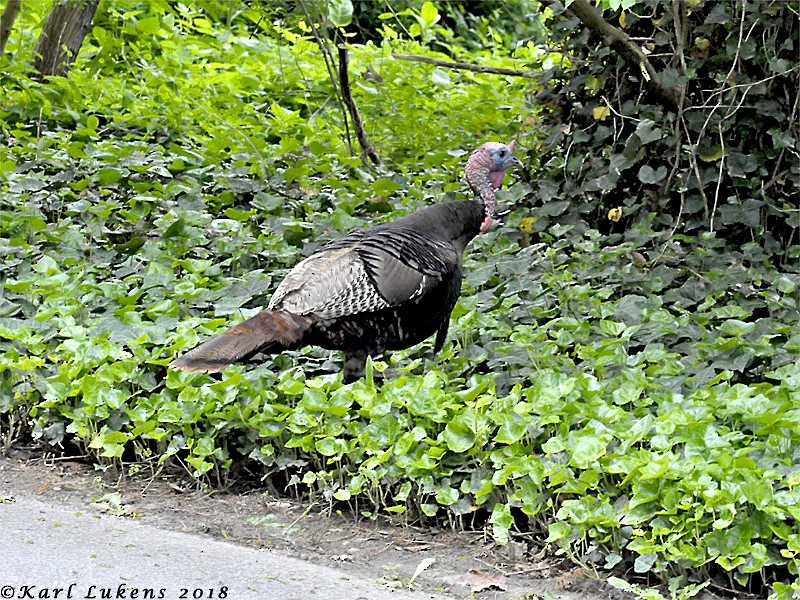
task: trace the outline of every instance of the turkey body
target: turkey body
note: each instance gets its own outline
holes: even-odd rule
[[[396,350],[410,347],[437,333],[435,352],[440,349],[445,338],[450,316],[460,294],[462,275],[462,257],[467,243],[477,234],[484,215],[483,205],[477,201],[461,201],[428,207],[412,215],[383,226],[354,232],[334,242],[306,261],[311,264],[327,262],[332,255],[355,266],[353,270],[363,275],[364,287],[356,292],[350,292],[352,299],[348,301],[326,296],[319,305],[312,297],[307,300],[309,307],[293,302],[294,280],[291,273],[279,288],[269,308],[294,312],[310,312],[320,319],[311,324],[307,335],[309,343],[351,354],[378,355],[385,350]],[[302,282],[299,286],[301,293],[308,284],[304,276],[307,265],[302,263],[295,268]],[[281,294],[285,285],[290,291],[285,295]]]
[[[463,270],[463,255],[468,242],[488,225],[490,214],[483,196],[491,188],[488,168],[484,190],[473,184],[479,198],[430,206],[385,225],[354,231],[330,243],[295,266],[278,286],[266,310],[214,337],[172,362],[170,367],[193,371],[219,371],[229,364],[246,360],[259,352],[276,353],[311,345],[344,352],[344,380],[350,382],[363,375],[367,356],[380,356],[384,351],[408,348],[436,334],[434,351],[439,352],[445,340],[450,316],[460,294]],[[505,159],[498,163],[503,173],[508,166]],[[496,145],[508,150],[508,161],[514,146]]]

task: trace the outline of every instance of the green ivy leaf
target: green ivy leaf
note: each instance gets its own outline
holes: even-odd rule
[[[112,167],[105,167],[107,168],[100,169],[97,173],[97,177],[99,182],[104,185],[112,185],[117,183],[122,177],[122,170]]]
[[[512,444],[520,440],[527,433],[528,429],[532,423],[532,419],[528,417],[522,417],[514,413],[503,415],[500,427],[495,437],[495,441],[505,444]]]
[[[425,1],[420,10],[420,16],[427,27],[429,27],[439,21],[440,17],[438,10],[434,4],[429,1]]]
[[[157,33],[159,31],[160,25],[159,19],[156,15],[151,17],[147,17],[140,19],[136,22],[136,28],[138,32],[143,34],[150,35]]]
[[[332,24],[336,27],[343,28],[350,24],[352,20],[354,9],[352,0],[328,0],[328,16]]]
[[[654,553],[647,553],[637,557],[634,563],[634,571],[637,573],[646,573],[652,570],[658,556]]]
[[[452,452],[460,453],[465,452],[474,446],[477,438],[471,424],[466,421],[463,416],[459,416],[448,423],[442,435],[444,441]]]
[[[599,459],[606,453],[606,448],[609,438],[608,434],[603,435],[589,431],[584,432],[570,432],[567,438],[566,448],[570,455],[570,463],[579,468],[588,468],[590,464]]]
[[[351,499],[352,495],[349,490],[345,489],[339,489],[333,493],[333,497],[338,500],[343,502],[347,502]]]
[[[660,140],[664,136],[661,128],[656,125],[655,122],[650,119],[643,119],[636,125],[636,133],[643,145]]]
[[[647,184],[656,184],[663,180],[667,174],[667,169],[664,165],[657,168],[659,169],[654,169],[648,165],[643,165],[638,172],[638,177],[641,182]]]
[[[440,68],[435,68],[431,73],[431,81],[435,84],[441,86],[446,87],[450,86],[452,82],[450,76],[447,72]]]
[[[545,541],[548,543],[559,542],[568,539],[572,533],[572,526],[568,523],[561,521],[556,521],[548,524],[548,529],[549,535]]]

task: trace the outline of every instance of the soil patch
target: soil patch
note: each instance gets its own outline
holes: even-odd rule
[[[480,533],[457,532],[395,524],[385,520],[357,519],[354,515],[331,512],[329,507],[276,497],[262,490],[239,492],[213,490],[197,491],[178,476],[163,476],[146,480],[98,470],[77,460],[33,458],[25,451],[12,450],[6,458],[0,458],[0,502],[24,495],[85,510],[99,511],[143,522],[161,528],[209,536],[252,547],[263,548],[319,564],[335,564],[342,571],[381,583],[388,588],[401,588],[409,585],[436,598],[590,600],[626,600],[633,598],[558,557],[529,556],[518,543],[500,548]]]

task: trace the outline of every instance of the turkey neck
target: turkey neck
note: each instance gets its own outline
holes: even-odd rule
[[[383,226],[393,228],[409,228],[427,237],[445,242],[452,243],[462,254],[468,242],[480,232],[480,228],[485,216],[485,210],[483,202],[479,200],[464,200],[462,201],[446,202],[426,207],[408,216],[399,219]]]

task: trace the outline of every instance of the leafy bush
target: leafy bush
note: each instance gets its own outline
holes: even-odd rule
[[[785,2],[727,3],[695,1],[664,3],[604,1],[606,24],[617,28],[616,36],[630,36],[646,55],[655,76],[642,76],[643,67],[632,66],[617,43],[595,34],[559,2],[551,3],[551,43],[569,57],[544,72],[539,99],[554,108],[546,140],[541,144],[544,173],[538,197],[545,202],[555,199],[546,214],[561,223],[621,232],[655,212],[653,226],[663,234],[656,242],[668,242],[675,231],[694,236],[710,230],[736,247],[755,241],[772,260],[795,263],[800,215],[795,185],[800,177],[800,131],[796,101],[800,75],[797,41],[800,24],[796,10]],[[612,209],[622,209],[614,221],[606,217]],[[545,219],[536,228],[547,229],[553,219]]]

